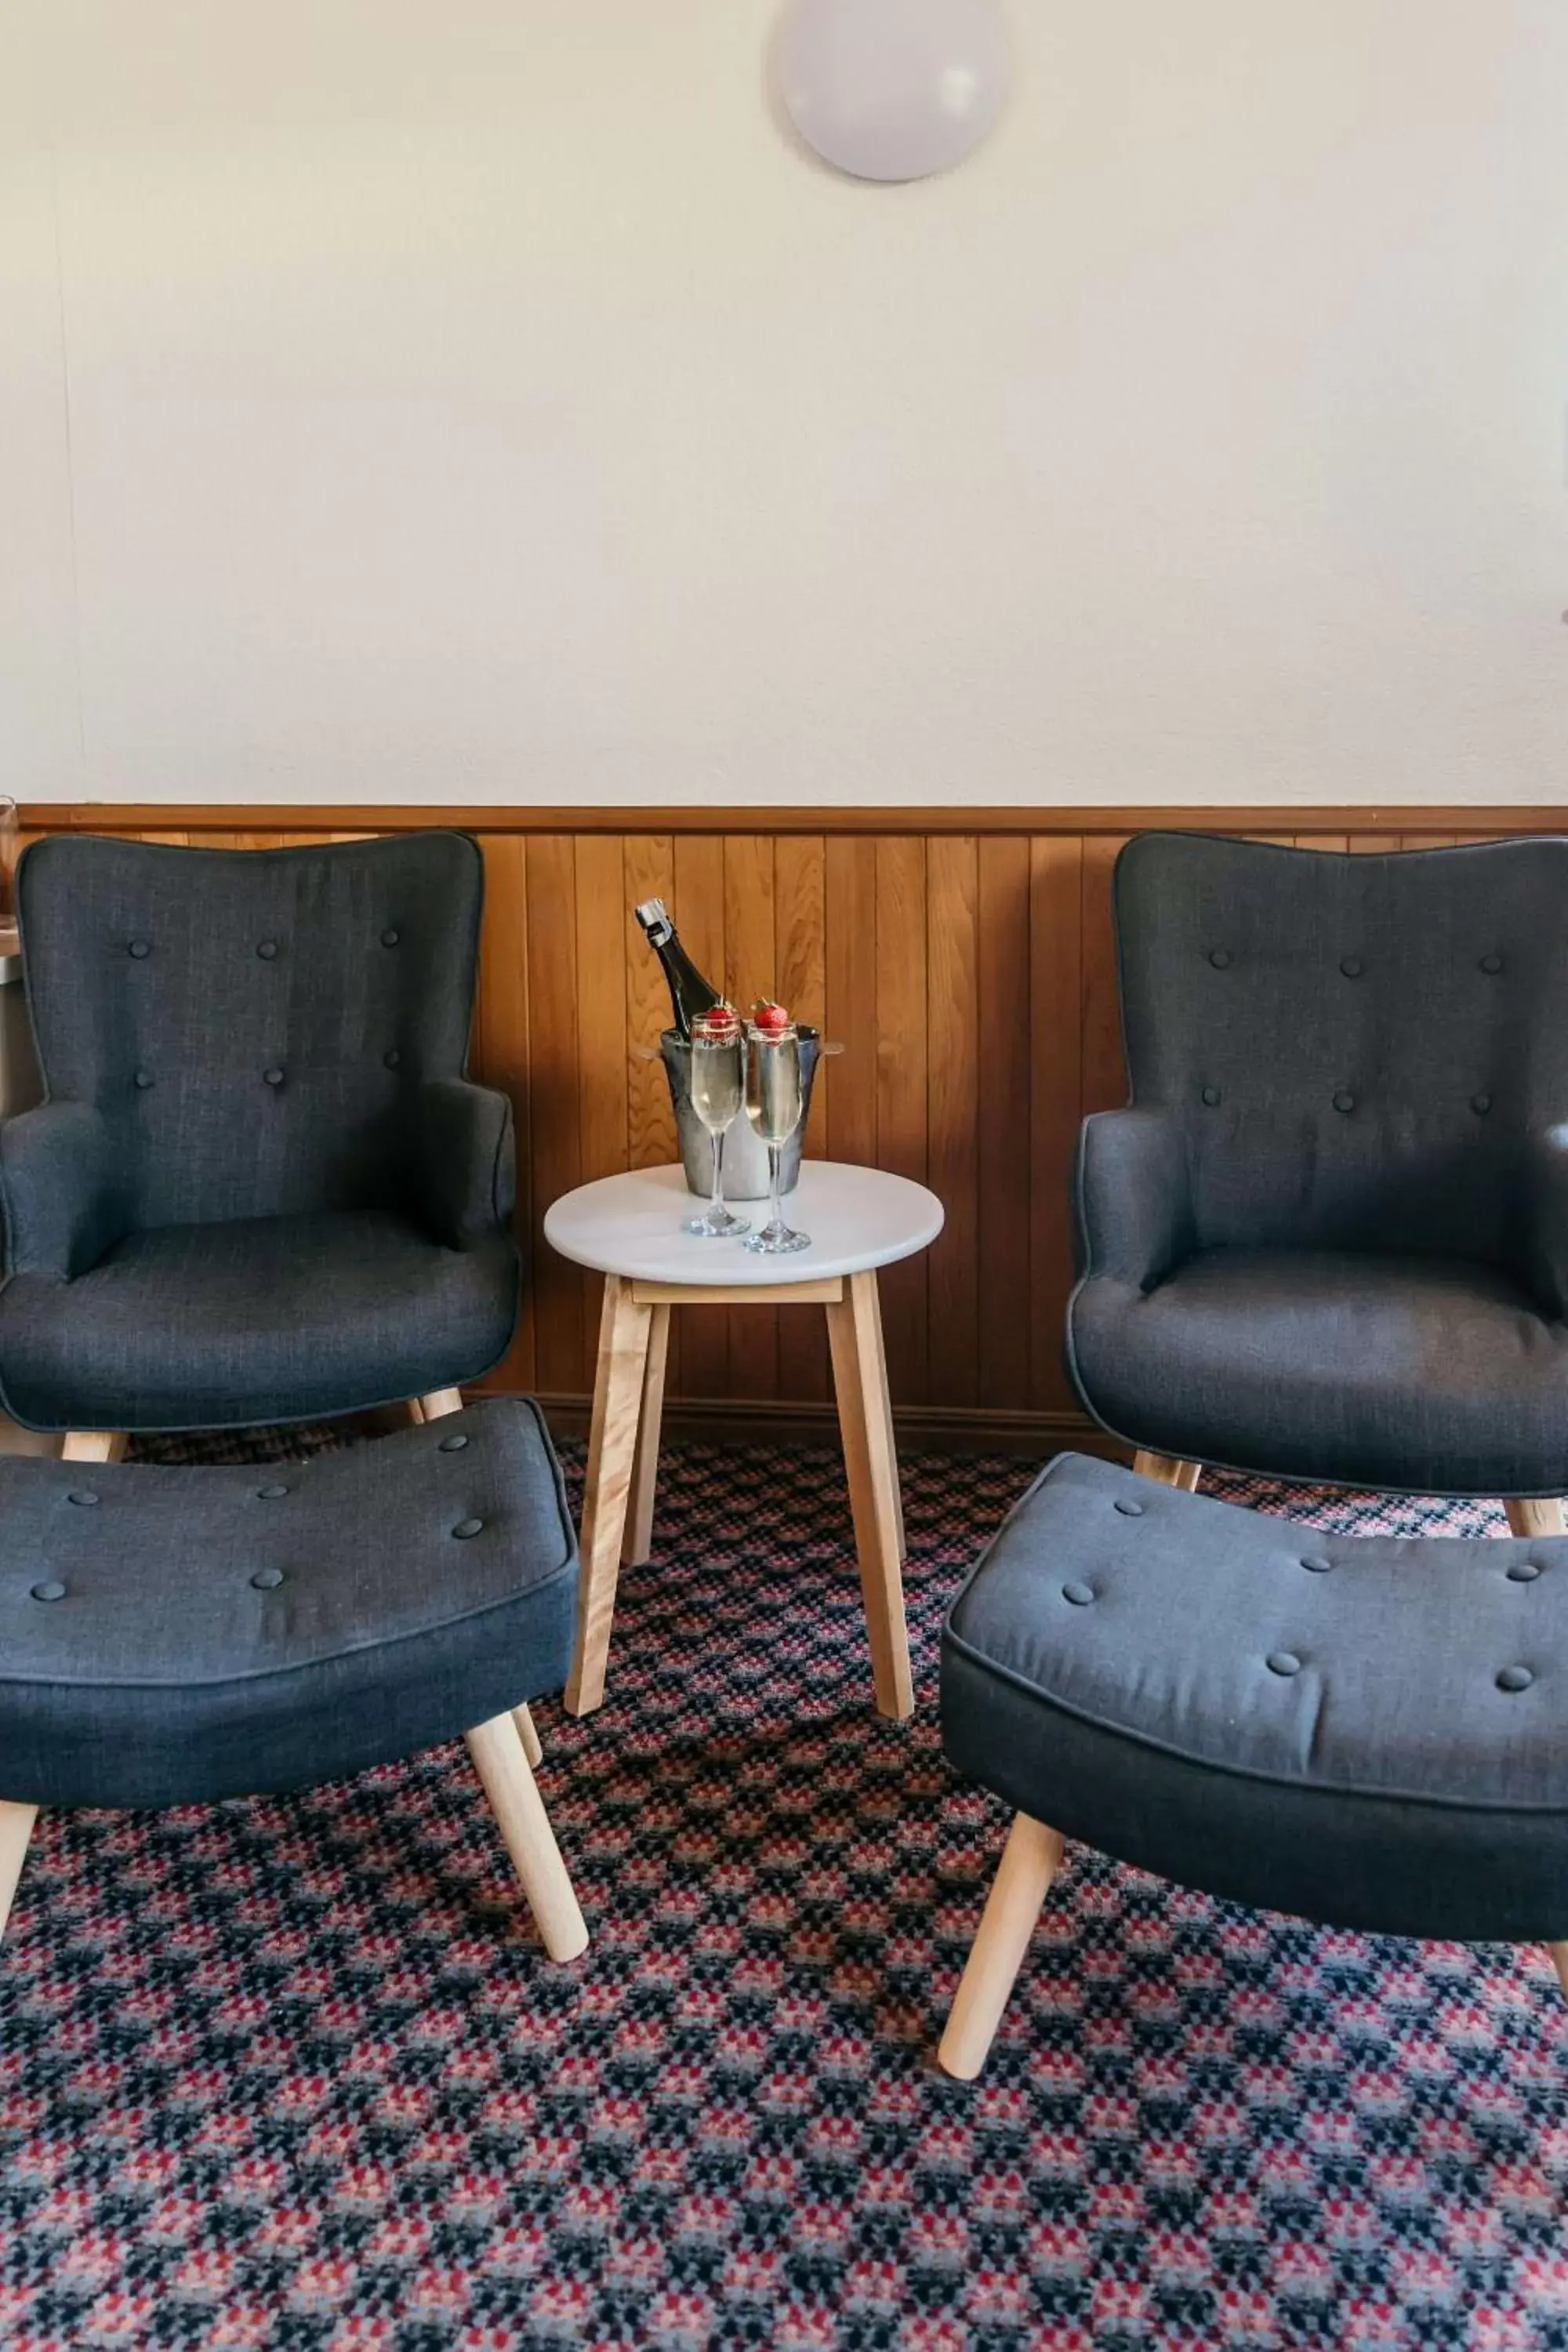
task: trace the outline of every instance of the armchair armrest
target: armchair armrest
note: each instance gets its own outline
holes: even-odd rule
[[[1568,1320],[1568,1131],[1556,1127],[1531,1134],[1527,1140],[1524,1180],[1523,1261],[1519,1272],[1544,1309],[1559,1320]]]
[[[515,1164],[512,1108],[507,1095],[458,1078],[425,1082],[418,1095],[416,1162],[418,1206],[437,1237],[450,1248],[467,1251],[508,1224],[515,1201]]]
[[[127,1230],[127,1210],[111,1130],[100,1111],[87,1104],[53,1100],[0,1123],[0,1196],[5,1206],[6,1272],[38,1274],[67,1281],[89,1269]]]
[[[1104,1276],[1149,1291],[1195,1246],[1191,1189],[1184,1139],[1175,1120],[1163,1109],[1132,1108],[1090,1115],[1081,1128],[1075,1189],[1076,1238],[1079,1276]]]

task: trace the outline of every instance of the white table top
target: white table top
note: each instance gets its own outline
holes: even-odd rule
[[[772,1287],[871,1269],[910,1255],[930,1244],[942,1228],[944,1209],[933,1192],[907,1179],[867,1167],[809,1160],[803,1161],[798,1187],[783,1203],[785,1223],[811,1235],[812,1247],[777,1258],[752,1254],[737,1239],[702,1239],[681,1232],[682,1222],[706,1206],[688,1188],[679,1165],[610,1176],[577,1189],[553,1202],[544,1217],[544,1236],[562,1255],[596,1270],[647,1281],[706,1286]],[[731,1203],[758,1227],[767,1221],[767,1203]]]

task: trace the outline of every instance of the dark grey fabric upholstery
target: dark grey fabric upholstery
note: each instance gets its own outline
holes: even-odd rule
[[[1068,1311],[1068,1360],[1083,1402],[1103,1424],[1135,1444],[1213,1464],[1409,1490],[1523,1495],[1568,1491],[1568,838],[1528,840],[1429,852],[1348,856],[1199,836],[1148,835],[1129,845],[1117,864],[1116,912],[1131,1107],[1085,1121],[1076,1177],[1079,1280]]]
[[[958,1598],[944,1630],[941,1668],[943,1746],[952,1765],[1037,1819],[1123,1859],[1214,1894],[1361,1930],[1457,1938],[1559,1939],[1568,1936],[1568,1539],[1342,1538],[1163,1486],[1108,1464],[1066,1454],[1052,1463],[1010,1515]]]
[[[514,1192],[510,1100],[464,1079],[482,887],[480,853],[466,835],[426,834],[258,853],[193,850],[60,835],[32,845],[20,863],[18,895],[29,996],[49,1100],[0,1128],[8,1280],[0,1296],[0,1402],[31,1427],[182,1428],[335,1412],[475,1378],[504,1352],[515,1318],[519,1266],[507,1229]]]
[[[48,1805],[154,1806],[306,1785],[407,1755],[564,1684],[574,1636],[577,1552],[558,1466],[536,1407],[507,1398],[302,1464],[239,1468],[111,1466],[0,1457],[0,1798]]]

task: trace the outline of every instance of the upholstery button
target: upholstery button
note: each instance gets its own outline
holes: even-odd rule
[[[381,941],[383,946],[390,949],[395,947],[399,942],[400,934],[396,929],[389,927],[381,932]]]
[[[138,1090],[145,1090],[151,1088],[154,1083],[153,1075],[146,1068],[140,1068],[135,1071],[133,1084]]]
[[[1300,1672],[1301,1660],[1296,1654],[1287,1651],[1279,1651],[1268,1654],[1266,1662],[1269,1670],[1278,1675],[1288,1678]]]
[[[289,1487],[282,1484],[270,1484],[257,1490],[258,1498],[266,1500],[279,1499],[286,1497],[289,1491]]]
[[[1086,1583],[1075,1580],[1068,1582],[1061,1588],[1064,1598],[1070,1603],[1076,1606],[1087,1605],[1092,1602],[1096,1596],[1093,1589]]]
[[[468,1517],[457,1523],[452,1531],[455,1537],[461,1539],[470,1538],[481,1531],[484,1522],[479,1517]]]
[[[96,1492],[89,1490],[74,1490],[69,1493],[68,1500],[73,1505],[85,1507],[95,1507],[100,1500]]]
[[[384,1056],[384,1061],[386,1067],[395,1070],[399,1066],[401,1059],[400,1051],[395,1047],[388,1050]]]
[[[151,954],[151,943],[143,940],[136,939],[129,942],[129,952],[133,960],[144,960]]]
[[[1361,958],[1352,955],[1342,960],[1340,969],[1344,977],[1353,979],[1361,976],[1364,967]]]
[[[258,1570],[250,1579],[251,1586],[260,1590],[272,1590],[281,1585],[284,1580],[284,1571],[275,1567],[268,1567]]]
[[[1537,1580],[1542,1572],[1539,1564],[1529,1560],[1511,1563],[1505,1572],[1508,1581],[1529,1582]]]
[[[1314,1574],[1321,1574],[1331,1572],[1333,1564],[1330,1559],[1321,1554],[1304,1555],[1300,1560],[1300,1566],[1306,1570]]]
[[[284,1072],[280,1067],[273,1066],[268,1068],[263,1073],[264,1082],[272,1087],[281,1087],[284,1080]]]
[[[1355,1106],[1355,1096],[1348,1090],[1339,1090],[1332,1097],[1333,1107],[1339,1113],[1347,1114],[1352,1111]]]
[[[1471,1098],[1470,1107],[1476,1114],[1483,1116],[1489,1112],[1491,1106],[1491,1097],[1484,1092],[1474,1095]]]
[[[1530,1687],[1533,1681],[1533,1672],[1525,1665],[1513,1665],[1503,1668],[1496,1677],[1497,1687],[1505,1693],[1517,1694]]]
[[[450,1452],[459,1451],[466,1447],[468,1442],[468,1434],[458,1432],[445,1436],[439,1440],[439,1450]]]
[[[1211,1086],[1206,1086],[1202,1089],[1201,1099],[1206,1107],[1216,1107],[1221,1099],[1221,1093],[1218,1088]]]
[[[1495,976],[1503,971],[1503,961],[1500,955],[1494,952],[1482,957],[1479,961],[1479,968],[1482,972],[1489,976]]]
[[[1210,952],[1209,961],[1214,969],[1224,971],[1228,968],[1232,961],[1231,952],[1222,948],[1217,948]]]
[[[1115,1502],[1114,1507],[1117,1511],[1124,1516],[1136,1517],[1143,1515],[1144,1507],[1141,1501],[1127,1497],[1118,1497]]]
[[[257,945],[256,955],[261,960],[269,961],[275,960],[278,953],[278,946],[275,940],[268,939],[261,941]]]
[[[57,1580],[47,1580],[32,1587],[32,1597],[40,1601],[50,1602],[59,1601],[66,1596],[67,1588],[63,1582]]]

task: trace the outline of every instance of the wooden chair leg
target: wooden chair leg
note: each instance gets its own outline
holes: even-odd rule
[[[531,1769],[537,1769],[542,1759],[542,1744],[527,1705],[521,1705],[511,1709],[511,1718],[522,1746],[524,1754]]]
[[[888,1396],[876,1273],[869,1271],[847,1277],[841,1300],[826,1306],[838,1413],[847,1476],[878,1712],[896,1719],[906,1719],[913,1711],[913,1693],[902,1587],[901,1507]]]
[[[1043,1903],[1061,1859],[1064,1843],[1060,1833],[1021,1812],[1015,1817],[937,2053],[942,2071],[961,2080],[973,2080],[984,2065]]]
[[[122,1432],[73,1431],[66,1433],[62,1444],[60,1460],[115,1464],[122,1458],[128,1443],[127,1433]]]
[[[576,1958],[590,1940],[583,1916],[511,1716],[508,1713],[491,1719],[467,1733],[467,1744],[550,1958],[560,1962]]]
[[[27,1804],[5,1801],[0,1802],[0,1938],[3,1938],[23,1866],[26,1853],[38,1809]]]
[[[642,1402],[653,1310],[634,1301],[630,1284],[613,1275],[605,1276],[583,1509],[576,1646],[565,1697],[566,1711],[577,1717],[591,1712],[602,1703],[621,1550]]]
[[[1177,1489],[1191,1492],[1198,1487],[1202,1466],[1196,1462],[1184,1461],[1140,1449],[1135,1455],[1133,1467],[1138,1474]]]
[[[429,1422],[463,1410],[461,1391],[454,1386],[427,1393],[411,1403],[411,1415],[416,1412],[419,1419]]]
[[[652,1307],[639,1420],[622,1551],[623,1565],[642,1565],[648,1559],[651,1547],[669,1327],[670,1308],[666,1303]]]
[[[1547,1947],[1554,1965],[1564,1996],[1568,1998],[1568,1942],[1553,1942]]]
[[[1511,1534],[1521,1538],[1557,1536],[1564,1532],[1563,1503],[1559,1498],[1509,1498],[1503,1503]]]

